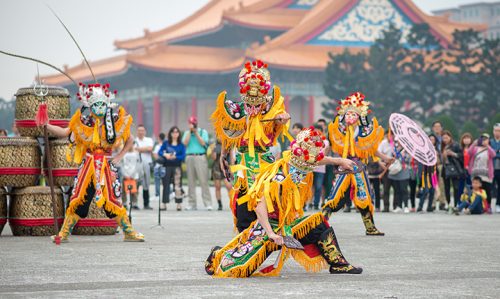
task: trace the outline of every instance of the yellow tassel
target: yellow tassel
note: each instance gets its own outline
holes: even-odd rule
[[[78,175],[78,179],[81,185],[80,186],[80,192],[77,194],[75,199],[71,200],[68,206],[67,212],[71,213],[75,213],[77,208],[83,204],[85,200],[85,196],[87,195],[87,188],[91,182],[91,181],[94,177],[95,170],[94,169],[93,163],[94,163],[92,158],[91,158],[85,162],[90,164],[89,165],[86,175],[82,173],[83,177],[79,176]]]
[[[318,272],[322,270],[327,269],[329,266],[325,259],[320,255],[317,256],[312,258],[307,255],[304,251],[300,250],[291,250],[291,254],[294,260],[300,265],[308,272]]]
[[[99,145],[100,143],[100,139],[99,132],[100,122],[99,118],[96,118],[96,121],[94,125],[94,129],[93,134],[92,141],[94,145]]]
[[[341,185],[338,189],[337,193],[335,194],[333,199],[328,200],[324,205],[323,208],[329,207],[333,209],[337,208],[336,207],[339,203],[345,192],[349,187],[351,183],[351,175],[346,175]]]

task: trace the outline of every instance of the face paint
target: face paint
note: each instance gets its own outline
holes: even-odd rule
[[[352,111],[347,111],[347,113],[345,115],[345,120],[347,125],[352,125],[356,124],[359,119],[359,115],[356,113]]]
[[[107,106],[106,107],[106,103],[102,102],[95,102],[91,107],[92,113],[96,115],[98,117],[102,117],[105,115]]]

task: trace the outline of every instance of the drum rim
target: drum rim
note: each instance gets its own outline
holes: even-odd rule
[[[51,191],[49,186],[28,186],[30,187],[14,188],[11,193],[13,195],[23,195],[42,194],[46,194],[50,195]],[[62,191],[58,188],[54,188],[54,192],[58,195],[62,195]],[[33,192],[33,191],[37,191],[38,192]]]
[[[51,85],[47,86],[48,90],[48,92],[47,96],[65,96],[69,97],[70,95],[69,91],[65,88],[60,86],[49,86]],[[19,88],[15,95],[16,96],[31,95],[35,95],[33,87],[21,87],[23,88]]]
[[[1,138],[0,139],[0,146],[24,145],[34,146],[38,147],[39,145],[37,139],[33,137],[3,137]]]

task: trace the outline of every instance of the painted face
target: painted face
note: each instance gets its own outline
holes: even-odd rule
[[[92,113],[96,115],[98,117],[104,117],[104,114],[105,116],[107,106],[106,105],[104,102],[95,102],[91,107]]]
[[[359,115],[356,112],[352,111],[347,111],[345,115],[345,120],[347,125],[353,125],[357,123],[359,119]]]

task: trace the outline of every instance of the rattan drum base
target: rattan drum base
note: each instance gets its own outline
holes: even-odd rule
[[[31,187],[15,189],[12,192],[12,197],[10,206],[9,223],[14,236],[49,236],[54,234],[52,203],[49,187],[38,187]],[[60,226],[63,221],[64,209],[62,192],[58,189],[55,190],[56,202],[56,217]]]
[[[9,186],[18,188],[23,187],[27,187],[37,185],[38,181],[38,176],[34,175],[1,175],[0,178],[0,186]]]

